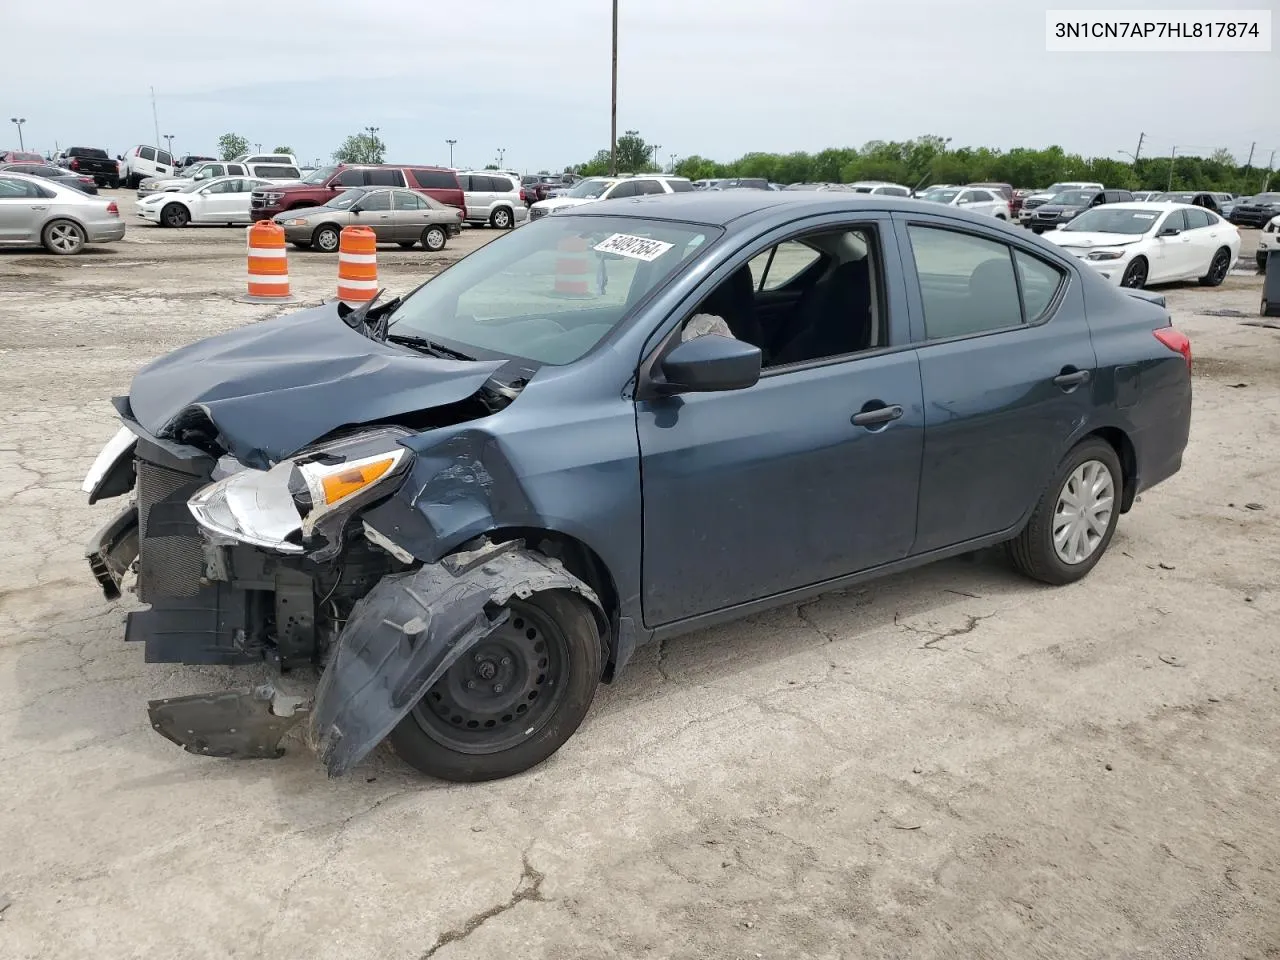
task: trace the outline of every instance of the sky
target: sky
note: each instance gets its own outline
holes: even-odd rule
[[[6,8],[5,81],[0,87],[0,119],[23,116],[26,143],[42,152],[71,145],[104,147],[113,155],[157,139],[149,89],[154,87],[159,134],[172,134],[175,153],[215,154],[218,135],[233,130],[265,148],[291,145],[302,161],[325,160],[347,135],[375,125],[392,161],[448,164],[454,138],[453,165],[463,168],[498,162],[517,170],[559,169],[588,159],[610,143],[610,0],[495,0],[479,5],[422,0],[275,0],[264,15],[260,3],[223,0],[209,8],[182,2],[106,16],[100,0],[62,0],[53,24],[39,3],[16,3]],[[1045,50],[1045,10],[1073,6],[1068,0],[875,0],[619,0],[618,132],[633,129],[660,148],[662,160],[696,154],[726,161],[750,151],[788,152],[936,134],[952,138],[952,146],[1061,146],[1070,152],[1119,158],[1146,134],[1142,153],[1208,153],[1225,146],[1242,162],[1256,142],[1255,165],[1280,148],[1280,40],[1271,53],[1050,53]],[[1272,8],[1280,31],[1276,0],[1208,0],[1179,4],[1126,0],[1117,7]],[[16,128],[8,124],[0,148],[17,148]],[[1076,0],[1077,7],[1103,9],[1109,4]]]

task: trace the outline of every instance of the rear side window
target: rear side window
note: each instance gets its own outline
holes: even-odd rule
[[[366,181],[369,185],[378,186],[405,186],[404,176],[400,169],[386,169],[380,168],[367,171],[368,176]]]
[[[168,165],[173,165],[173,159],[171,155],[164,151],[157,151],[156,159],[158,163]]]
[[[347,169],[338,173],[331,181],[331,185],[346,186],[359,186],[364,185],[366,171],[358,169]]]
[[[400,210],[415,210],[422,209],[425,205],[419,195],[409,191],[396,191],[393,195],[393,209]]]
[[[156,161],[156,152],[154,148],[148,147],[142,147],[139,151],[139,155],[142,159],[150,161]]]
[[[1034,323],[1043,318],[1048,311],[1065,279],[1065,273],[1057,267],[1019,250],[1014,250],[1014,260],[1017,268],[1026,323]]]
[[[693,184],[686,180],[669,180],[668,184],[673,192],[692,192],[694,188]]]
[[[255,174],[260,177],[283,179],[293,179],[300,178],[300,173],[296,168],[289,166],[263,165],[258,165],[255,169]]]
[[[228,175],[238,175],[242,176],[246,174],[246,168],[239,164],[227,164],[226,169]]]
[[[28,181],[0,177],[0,198],[48,198],[54,195],[51,191],[47,191]]]
[[[934,340],[968,336],[1022,325],[1023,317],[1010,247],[1002,243],[955,231],[912,225],[909,234],[920,286],[927,339]]]
[[[457,189],[458,187],[456,175],[451,172],[443,171],[417,169],[410,172],[419,187],[424,188],[447,189]]]
[[[899,187],[884,187],[879,189],[879,192],[885,195],[901,197],[909,196],[910,191],[905,188]]]
[[[633,181],[618,183],[607,195],[609,199],[633,197],[637,194],[637,184]]]
[[[1202,209],[1196,209],[1183,211],[1185,217],[1187,222],[1187,229],[1198,229],[1210,226],[1209,216],[1208,212]]]

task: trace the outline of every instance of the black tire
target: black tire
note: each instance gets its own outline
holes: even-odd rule
[[[126,177],[126,185],[128,189],[135,190],[140,186],[142,179],[141,175],[131,174]]]
[[[1039,235],[1043,233],[1045,229],[1033,226],[1030,228],[1034,234]]]
[[[1140,289],[1144,288],[1147,280],[1149,267],[1147,260],[1140,256],[1134,258],[1126,268],[1121,280],[1121,286],[1134,289]]]
[[[1229,249],[1224,247],[1216,251],[1211,261],[1208,273],[1198,279],[1200,286],[1215,287],[1220,285],[1224,282],[1231,267],[1231,258]]]
[[[94,185],[100,188],[105,188],[109,181],[104,178],[94,178]]]
[[[111,177],[108,182],[111,189],[119,189],[120,185],[120,181],[118,177]]]
[[[1005,221],[1008,219],[1002,214],[996,214],[994,218],[1001,221]]]
[[[1268,256],[1261,254],[1255,254],[1255,257],[1257,268],[1260,272],[1265,272]]]
[[[313,234],[311,244],[315,249],[325,253],[334,253],[339,250],[341,232],[338,226],[330,224],[325,224],[317,228]]]
[[[512,229],[514,226],[514,215],[513,211],[506,207],[499,207],[491,213],[489,220],[489,225],[496,229]]]
[[[416,245],[416,241],[400,241],[396,244],[402,249],[412,249]]]
[[[87,239],[85,231],[79,224],[67,219],[56,219],[46,224],[41,233],[41,241],[46,250],[54,255],[67,256],[79,254],[83,249]]]
[[[309,241],[292,241],[292,245],[295,249],[302,250],[308,250],[312,247],[312,243]]]
[[[1100,438],[1090,437],[1078,444],[1066,455],[1038,502],[1027,524],[1018,536],[1008,542],[1008,551],[1015,568],[1030,578],[1054,585],[1071,583],[1085,577],[1100,560],[1110,543],[1120,514],[1120,504],[1123,493],[1123,473],[1118,456],[1110,444]],[[1091,462],[1102,464],[1110,474],[1112,492],[1110,510],[1105,531],[1085,559],[1070,564],[1059,556],[1054,544],[1055,527],[1058,523],[1057,507],[1068,481],[1078,469]]]
[[[423,233],[421,239],[422,244],[425,249],[432,252],[437,252],[445,248],[447,241],[447,236],[444,228],[438,225],[434,225],[426,228]]]
[[[592,702],[602,671],[602,647],[595,618],[586,601],[570,591],[554,590],[537,593],[525,600],[511,600],[509,622],[491,636],[496,639],[508,627],[516,645],[527,641],[532,659],[527,669],[533,671],[525,683],[518,683],[522,665],[500,668],[489,657],[507,649],[499,638],[491,648],[483,641],[461,658],[394,729],[388,739],[396,753],[412,767],[430,776],[457,782],[479,782],[511,776],[534,767],[554,754],[580,726]],[[481,688],[495,678],[494,669],[512,670],[513,691],[473,693],[478,675]],[[521,646],[509,648],[514,659],[524,656]],[[464,699],[472,706],[459,706]]]
[[[183,228],[190,222],[190,212],[181,204],[174,201],[165,205],[162,209],[159,218],[161,225],[174,228]]]

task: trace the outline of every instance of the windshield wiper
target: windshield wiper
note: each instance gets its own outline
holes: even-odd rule
[[[415,335],[391,333],[387,335],[386,340],[398,344],[409,347],[434,356],[465,361],[470,361],[475,359],[427,338]]]

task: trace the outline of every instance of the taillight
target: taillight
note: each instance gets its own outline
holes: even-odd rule
[[[119,216],[119,211],[117,203],[114,201],[109,202],[106,212],[108,215]]]
[[[522,187],[519,192],[519,200],[523,202],[527,201],[526,190]]]
[[[1183,356],[1189,373],[1192,368],[1192,357],[1191,342],[1187,336],[1171,327],[1167,327],[1153,331],[1154,336],[1169,349]]]
[[[78,158],[72,158],[70,164],[69,168],[74,171],[79,169],[79,162]]]

